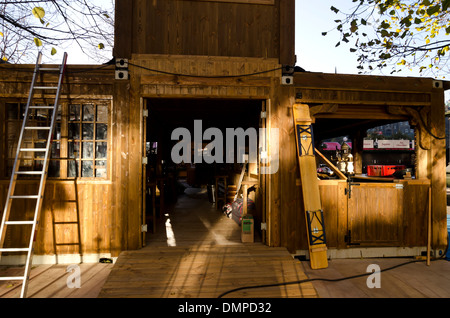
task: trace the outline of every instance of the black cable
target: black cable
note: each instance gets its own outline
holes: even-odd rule
[[[323,278],[314,278],[296,281],[279,283],[262,285],[248,286],[241,287],[230,290],[219,295],[218,298],[221,298],[226,295],[234,292],[247,289],[251,289],[271,287],[290,285],[296,284],[300,284],[308,282],[318,281],[335,282],[367,276],[368,276],[374,273],[372,272],[365,273],[346,277],[333,279]],[[424,260],[415,260],[395,265],[391,267],[379,271],[383,272],[397,268],[408,264],[420,262],[424,262]],[[436,260],[438,259],[433,259]]]
[[[420,114],[420,110],[416,108],[414,108],[418,114],[420,120],[424,128],[427,132],[430,135],[434,138],[439,140],[443,140],[446,139],[446,136],[442,137],[439,137],[433,134],[429,128],[425,123],[421,113]]]
[[[280,70],[284,67],[280,67],[268,70],[257,72],[244,74],[236,75],[201,75],[187,74],[177,73],[159,70],[153,69],[146,67],[134,64],[129,62],[128,64],[132,66],[140,68],[145,70],[163,74],[176,76],[185,77],[206,78],[232,78],[245,77],[262,74],[271,72],[279,70]]]

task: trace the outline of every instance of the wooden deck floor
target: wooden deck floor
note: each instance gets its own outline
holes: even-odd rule
[[[81,274],[81,288],[69,289],[66,283],[68,276],[67,265],[39,265],[32,268],[28,296],[32,298],[124,298],[128,297],[155,298],[215,298],[236,288],[266,284],[276,284],[312,278],[336,279],[366,273],[368,264],[378,264],[382,270],[411,260],[402,258],[366,259],[331,259],[327,269],[311,270],[308,262],[295,260],[284,248],[269,248],[258,242],[258,236],[255,243],[240,243],[240,227],[216,210],[205,198],[205,193],[192,192],[180,199],[177,205],[168,208],[167,213],[159,222],[157,232],[148,236],[147,246],[141,250],[123,252],[115,264],[80,264]],[[450,298],[450,262],[441,260],[432,262],[430,267],[420,263],[410,264],[381,273],[381,289],[369,289],[366,284],[367,276],[334,282],[316,281],[306,283],[241,290],[227,294],[223,298],[257,298],[261,297],[272,298],[318,297],[325,298]],[[17,298],[20,293],[20,282],[0,282],[0,298]],[[3,276],[12,276],[22,273],[20,268],[0,267]]]
[[[158,227],[157,233],[150,235],[147,246],[141,250],[122,252],[98,296],[103,298],[116,297],[183,298],[215,298],[235,288],[265,284],[276,284],[306,279],[306,276],[301,269],[301,264],[292,257],[285,248],[270,248],[259,242],[251,243],[240,243],[240,227],[232,220],[226,217],[206,200],[206,192],[192,192],[180,199],[175,206],[170,209]],[[224,297],[266,297],[270,298],[289,297],[318,297],[311,283],[307,284],[279,286],[241,290],[224,295]]]
[[[429,267],[425,262],[415,262],[392,268],[394,266],[410,262],[415,260],[408,258],[369,258],[365,259],[338,259],[330,260],[327,269],[311,270],[308,263],[301,261],[303,270],[310,279],[318,278],[337,279],[368,273],[367,269],[369,265],[374,264],[378,265],[381,271],[380,276],[380,288],[369,288],[367,285],[368,276],[361,277],[343,280],[335,282],[323,281],[314,281],[313,284],[320,298],[450,298],[450,261],[442,259],[432,261]]]
[[[67,281],[72,272],[67,272],[68,265],[41,265],[33,266],[31,271],[27,296],[29,298],[96,298],[100,291],[113,266],[112,264],[107,264],[100,263],[96,264],[79,264],[81,277],[80,288],[68,288]],[[20,281],[0,281],[0,298],[20,298],[21,285]],[[1,276],[18,276],[23,275],[23,268],[9,267],[0,267]]]

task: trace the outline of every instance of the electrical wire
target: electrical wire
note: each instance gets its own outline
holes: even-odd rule
[[[272,287],[300,284],[308,282],[318,281],[333,282],[337,282],[357,278],[372,275],[374,272],[369,272],[367,273],[359,274],[351,276],[339,278],[332,279],[328,278],[312,278],[301,280],[296,281],[279,283],[262,285],[248,286],[241,287],[229,290],[219,295],[218,298],[221,298],[228,294],[239,291],[243,290],[252,289]],[[399,264],[393,266],[379,271],[380,273],[394,269],[402,266],[407,265],[412,263],[425,262],[425,260],[415,260]],[[441,258],[431,260],[433,261],[441,259],[445,259],[441,257]]]
[[[418,116],[422,124],[422,125],[429,135],[430,135],[434,138],[440,140],[442,140],[446,139],[446,136],[442,137],[439,137],[433,134],[428,126],[426,125],[422,115],[420,112],[420,110],[416,108],[414,108],[418,114]]]
[[[237,75],[201,75],[189,74],[177,73],[159,70],[146,67],[138,65],[128,62],[129,65],[140,68],[145,70],[163,74],[177,76],[184,77],[205,78],[230,78],[247,77],[255,75],[258,75],[275,71],[283,69],[283,67],[278,67],[276,68],[263,71],[256,72]]]

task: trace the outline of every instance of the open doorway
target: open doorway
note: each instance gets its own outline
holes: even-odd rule
[[[144,224],[148,224],[148,232],[153,233],[167,230],[168,214],[178,213],[193,214],[187,207],[195,203],[197,209],[208,209],[210,213],[222,216],[226,214],[225,204],[230,203],[235,199],[240,176],[244,168],[247,178],[251,175],[258,181],[258,161],[244,164],[241,158],[242,154],[249,154],[251,150],[257,153],[258,138],[252,142],[250,135],[246,136],[244,146],[236,139],[231,143],[228,137],[227,131],[256,132],[256,139],[261,123],[260,113],[264,104],[263,100],[223,99],[190,99],[168,98],[149,98],[145,102],[148,113],[145,128],[145,145],[147,161],[145,168],[145,199]],[[256,203],[256,188],[249,187],[248,200],[249,213],[253,215],[256,221],[261,219],[261,210]],[[220,132],[222,140],[216,139]],[[152,239],[151,235],[147,235],[147,241]],[[206,132],[217,132],[212,135]],[[172,222],[175,216],[171,215]],[[210,146],[214,141],[214,147]]]

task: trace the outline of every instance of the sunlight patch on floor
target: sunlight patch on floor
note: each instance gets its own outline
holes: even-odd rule
[[[172,228],[171,222],[169,216],[169,214],[165,214],[166,219],[165,223],[167,242],[167,246],[171,246],[174,247],[176,246],[176,242],[175,235]]]

